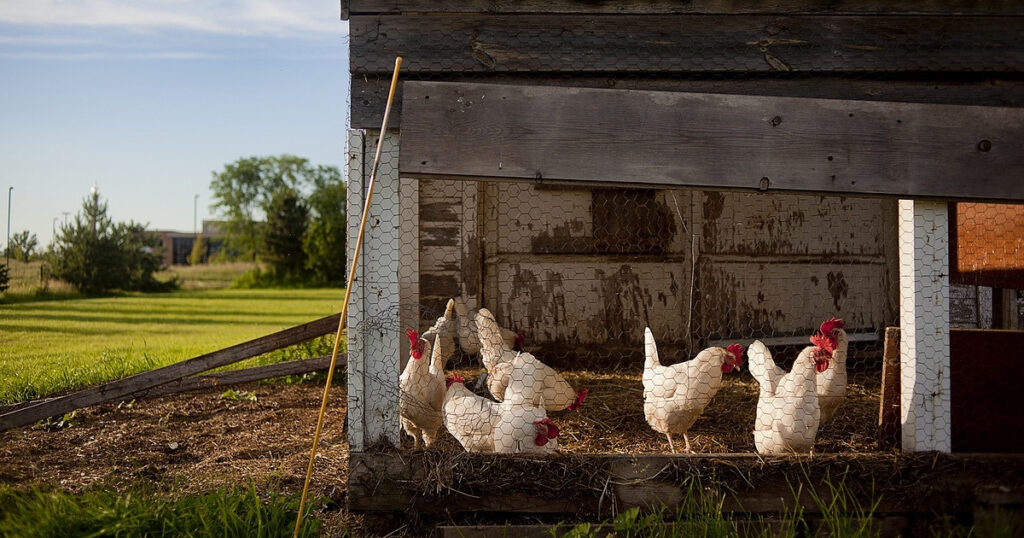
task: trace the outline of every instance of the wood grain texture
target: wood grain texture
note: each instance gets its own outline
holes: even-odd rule
[[[404,57],[403,73],[534,73],[843,72],[1019,72],[1024,70],[1024,17],[869,16],[705,15],[629,15],[607,16],[579,15],[492,15],[443,16],[383,15],[351,17],[350,71],[355,75],[390,72],[396,56]]]
[[[340,313],[307,323],[177,363],[131,376],[95,387],[79,391],[5,414],[0,416],[0,431],[31,424],[49,417],[63,414],[76,409],[126,398],[142,391],[215,368],[233,363],[320,336],[333,333],[338,327]]]
[[[613,74],[608,76],[566,75],[554,76],[533,73],[518,75],[484,75],[460,74],[444,78],[449,82],[459,82],[620,89],[818,98],[1011,107],[1024,107],[1024,80],[1005,78],[953,76],[946,78],[917,79],[895,78],[879,79],[845,78],[841,75],[817,75],[792,78],[769,77],[667,78],[652,77],[630,78],[628,74]],[[389,87],[387,76],[367,75],[352,78],[351,122],[354,128],[375,128],[380,125]],[[401,126],[401,106],[403,81],[400,81],[390,119],[392,125]]]
[[[722,512],[777,513],[793,507],[793,477],[804,477],[804,492],[819,487],[818,494],[827,493],[826,476],[831,483],[840,472],[849,491],[868,491],[882,499],[875,513],[919,514],[973,509],[979,503],[1005,504],[1019,503],[1024,491],[1024,457],[1017,455],[956,455],[933,453],[910,455],[874,454],[765,457],[754,454],[676,455],[620,455],[598,454],[533,457],[461,453],[448,455],[442,463],[421,453],[351,453],[348,489],[349,510],[360,513],[406,512],[422,517],[445,517],[479,511],[525,514],[560,514],[585,517],[610,518],[612,512],[658,500],[679,501],[695,475],[726,492]],[[817,514],[821,511],[808,494],[799,498],[804,514]]]
[[[898,196],[906,198],[935,198],[1024,201],[1024,183],[1018,180],[1024,164],[1024,109],[707,94],[425,82],[410,82],[405,85],[402,153],[399,162],[403,172],[421,177],[444,175],[542,181],[582,181],[617,184]]]
[[[606,0],[356,0],[342,0],[342,19],[346,18],[348,13],[359,15],[389,13],[573,13],[596,14],[679,14],[683,13],[734,14],[756,13],[763,14],[797,13],[864,14],[893,13],[909,14],[1024,15],[1024,6],[1018,3],[995,0],[984,1],[954,0],[924,0],[893,2],[886,0],[841,0],[825,2],[810,0],[777,0],[758,2],[743,0],[699,0],[683,2],[676,0],[654,0],[626,2]]]
[[[880,446],[886,448],[896,448],[901,437],[900,412],[900,348],[899,339],[901,330],[897,327],[886,327],[885,334],[879,416],[879,438]]]

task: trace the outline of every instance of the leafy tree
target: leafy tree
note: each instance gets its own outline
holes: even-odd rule
[[[0,263],[0,292],[3,292],[9,289],[10,276],[9,275],[9,268],[6,264]]]
[[[341,176],[335,167],[312,166],[307,159],[291,155],[243,158],[226,165],[222,171],[214,173],[211,185],[214,201],[212,207],[221,213],[225,221],[226,246],[228,250],[236,252],[241,259],[253,259],[258,256],[263,236],[260,225],[273,196],[283,189],[291,189],[296,192],[302,192]]]
[[[27,231],[18,232],[12,235],[7,253],[10,257],[27,263],[35,253],[38,246],[38,240],[36,235]]]
[[[177,283],[160,283],[152,275],[161,268],[160,241],[155,235],[146,231],[143,225],[132,222],[116,224],[107,214],[107,204],[101,201],[98,192],[94,192],[83,201],[82,211],[75,215],[73,222],[61,226],[55,240],[51,263],[53,276],[68,282],[84,293],[94,294],[116,289],[152,291],[173,287]]]
[[[335,180],[327,181],[317,186],[309,197],[309,203],[313,216],[303,244],[303,249],[306,255],[306,266],[314,283],[324,285],[344,283],[346,276],[346,188],[340,177]]]
[[[202,234],[197,234],[193,244],[188,260],[189,265],[197,265],[203,263],[203,259],[206,253],[206,246]]]
[[[302,242],[308,227],[309,209],[296,191],[289,188],[282,188],[276,192],[266,208],[267,221],[263,231],[263,259],[269,263],[280,278],[288,280],[301,278],[306,260]]]

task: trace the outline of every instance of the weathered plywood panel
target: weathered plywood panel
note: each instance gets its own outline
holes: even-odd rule
[[[352,74],[390,72],[396,55],[407,58],[402,70],[408,73],[465,72],[674,72],[939,72],[962,71],[985,72],[1020,72],[1024,65],[1024,27],[1019,18],[982,16],[955,18],[939,16],[801,16],[767,15],[727,16],[701,15],[499,15],[484,14],[467,16],[362,15],[350,18]]]
[[[766,195],[707,191],[702,194],[702,211],[703,223],[702,252],[716,254],[736,254],[754,257],[765,256],[826,254],[833,255],[884,255],[885,234],[894,235],[894,230],[885,228],[885,211],[895,212],[895,202],[890,200],[829,196],[783,195]]]
[[[524,331],[530,344],[558,343],[567,344],[612,344],[641,346],[644,326],[650,326],[659,336],[659,342],[678,343],[686,340],[687,314],[684,310],[688,298],[689,264],[666,262],[614,263],[595,258],[565,256],[563,261],[527,257],[520,260],[488,264],[487,273],[489,281],[497,291],[498,315],[502,325]]]
[[[1018,180],[1024,166],[1024,109],[706,94],[424,82],[408,82],[405,87],[402,171],[427,177],[439,174],[526,180],[581,181],[635,186],[639,184],[804,192],[883,195],[913,198],[1024,200],[1024,183]]]
[[[491,253],[580,254],[667,254],[684,252],[690,248],[684,211],[689,207],[691,192],[644,189],[574,188],[549,189],[530,184],[497,182],[487,189],[486,220],[495,227],[490,239],[496,242]]]
[[[887,322],[887,277],[884,263],[841,263],[825,264],[808,261],[804,263],[780,261],[768,263],[753,261],[720,261],[713,256],[703,257],[698,267],[699,306],[702,317],[699,338],[755,337],[810,333],[829,317],[835,316],[845,319],[849,331],[881,328]]]

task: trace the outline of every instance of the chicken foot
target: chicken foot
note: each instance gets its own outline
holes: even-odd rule
[[[685,450],[686,453],[692,453],[690,442],[688,438],[688,433],[684,432]]]
[[[671,436],[671,434],[667,433],[665,434],[669,444],[671,453],[676,453],[673,442]]]

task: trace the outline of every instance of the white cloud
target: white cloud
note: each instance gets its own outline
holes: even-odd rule
[[[322,37],[327,34],[339,34],[345,27],[339,20],[337,0],[98,0],[3,0],[0,4],[0,22],[13,25],[111,27],[134,30],[182,30],[216,34],[286,37]]]

